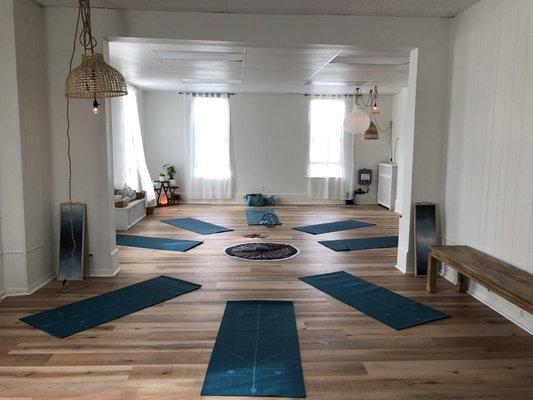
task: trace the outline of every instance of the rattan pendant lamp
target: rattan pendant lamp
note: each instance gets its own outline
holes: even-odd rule
[[[79,99],[93,99],[93,113],[98,114],[98,99],[122,96],[127,94],[127,86],[124,78],[117,70],[106,63],[101,53],[95,53],[94,49],[97,43],[96,39],[93,37],[91,28],[90,5],[89,0],[79,0],[79,6],[78,17],[74,42],[78,35],[78,27],[81,18],[82,25],[82,29],[79,35],[79,42],[85,50],[82,56],[81,64],[74,69],[70,68],[65,84],[65,95],[68,98]]]
[[[99,112],[98,99],[127,95],[127,86],[123,77],[118,71],[107,64],[104,59],[102,54],[94,52],[97,42],[91,32],[90,5],[89,0],[79,0],[79,6],[69,65],[69,72],[65,82],[66,112],[66,126],[68,173],[68,196],[70,235],[71,259],[75,258],[76,250],[81,244],[77,242],[74,232],[72,189],[72,165],[70,127],[70,99],[93,99],[93,112],[96,116]],[[73,61],[78,40],[84,50],[81,63],[78,67],[72,68]],[[63,280],[62,286],[63,288],[70,277],[73,263],[69,263],[67,272]],[[80,20],[82,25],[80,31]]]

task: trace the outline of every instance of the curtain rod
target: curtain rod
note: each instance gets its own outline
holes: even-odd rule
[[[219,96],[224,95],[231,96],[235,95],[235,93],[231,93],[219,92],[218,93],[214,92],[178,92],[178,94],[191,95],[195,96],[196,95],[208,95]]]
[[[130,86],[134,88],[136,90],[142,91],[142,89],[141,89],[135,85],[129,82],[126,82],[128,86]]]
[[[317,94],[305,93],[304,96],[314,96],[321,97],[319,96],[326,97],[354,97],[354,94]]]

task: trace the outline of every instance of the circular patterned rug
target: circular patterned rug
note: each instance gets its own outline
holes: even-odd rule
[[[257,242],[255,243],[243,243],[232,246],[225,249],[225,253],[229,256],[234,258],[251,261],[276,261],[289,259],[295,256],[299,253],[299,249],[287,244]]]

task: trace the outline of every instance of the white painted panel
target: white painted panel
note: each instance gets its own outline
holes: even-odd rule
[[[444,239],[449,243],[467,244],[533,273],[533,157],[533,120],[531,110],[533,106],[533,2],[526,0],[509,1],[485,0],[454,19],[453,25],[449,128],[448,135],[444,197]],[[476,293],[492,306],[525,327],[531,318],[523,315],[508,303],[489,293],[484,293],[476,284],[471,284],[471,292]]]

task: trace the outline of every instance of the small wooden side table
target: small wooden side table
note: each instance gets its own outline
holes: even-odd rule
[[[168,189],[170,195],[168,197],[170,206],[171,205],[179,205],[181,198],[181,197],[178,192],[179,188],[179,186],[169,186]]]
[[[174,205],[178,205],[181,198],[178,193],[179,187],[177,186],[171,186],[169,180],[162,181],[156,180],[158,181],[154,181],[154,190],[156,194],[156,203],[158,207],[165,206]],[[167,203],[164,204],[160,202],[162,193],[164,193],[167,199]]]

